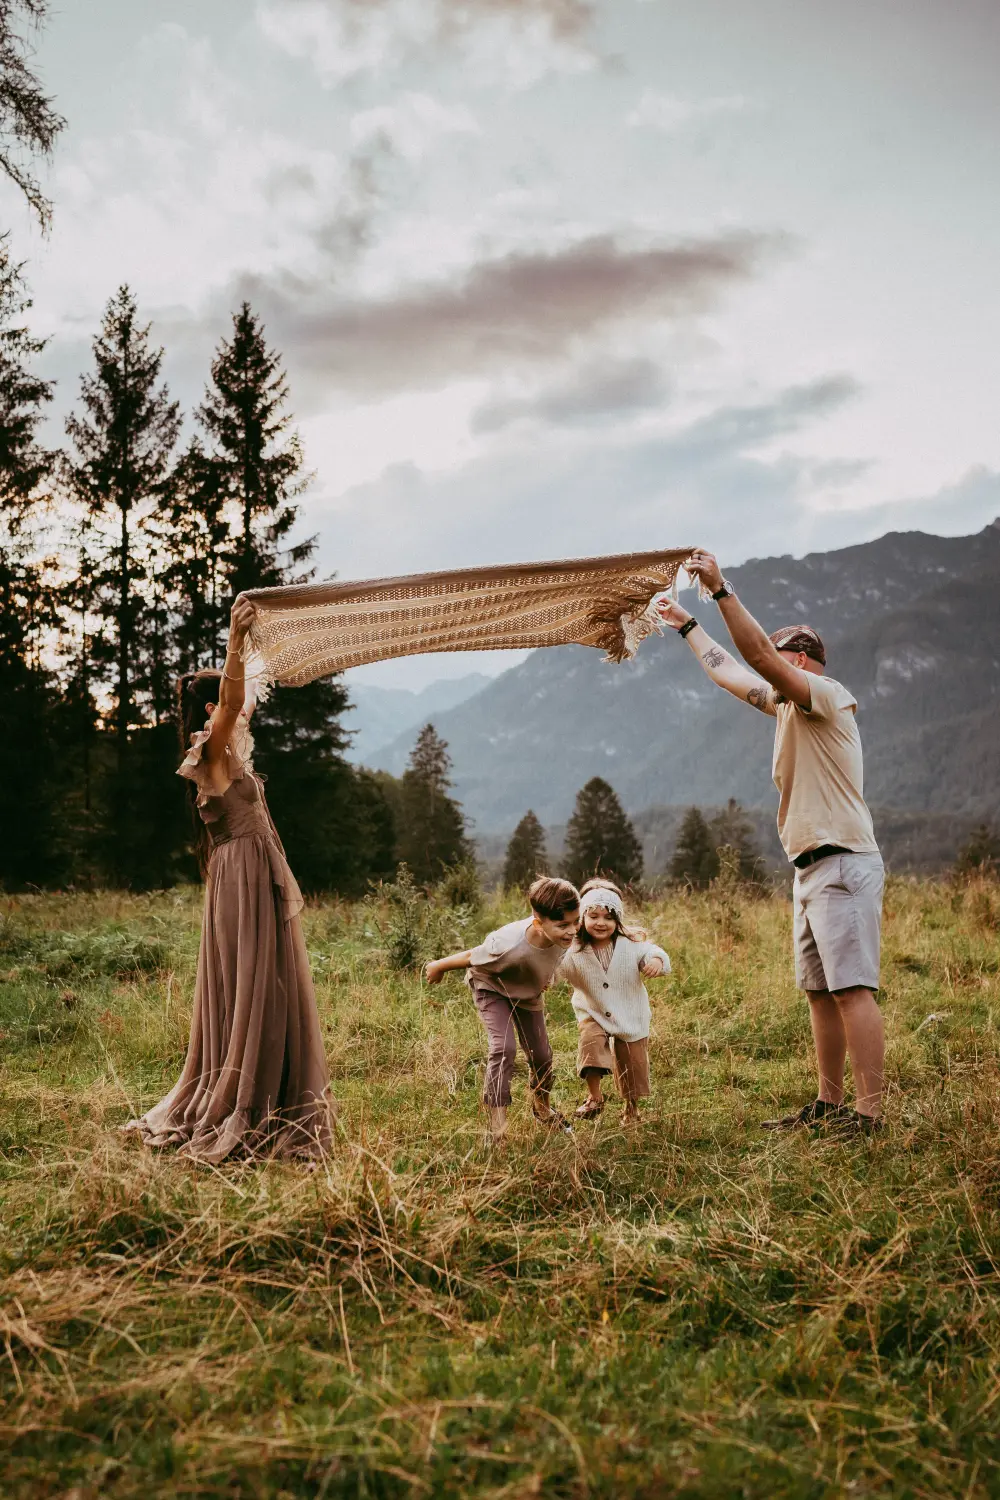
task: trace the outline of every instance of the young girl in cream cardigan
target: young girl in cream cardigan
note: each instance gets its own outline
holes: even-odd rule
[[[624,1104],[623,1125],[639,1121],[639,1100],[649,1095],[648,1040],[651,1008],[642,977],[654,977],[670,972],[670,958],[662,948],[645,940],[645,934],[625,925],[622,894],[616,885],[598,877],[582,887],[578,935],[559,968],[558,978],[573,984],[572,1004],[579,1027],[577,1070],[586,1083],[589,1097],[575,1112],[580,1119],[596,1118],[604,1109],[603,1076],[612,1071]]]

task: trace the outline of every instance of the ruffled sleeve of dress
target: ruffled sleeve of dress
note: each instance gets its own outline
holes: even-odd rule
[[[233,782],[242,778],[253,767],[245,744],[239,743],[235,734],[226,748],[222,762],[213,770],[205,760],[204,749],[211,735],[210,721],[203,730],[192,735],[190,747],[177,771],[178,775],[194,782],[198,788],[196,804],[203,822],[216,822],[222,814],[221,800]],[[249,732],[244,731],[243,739],[249,742],[249,752],[253,753]]]

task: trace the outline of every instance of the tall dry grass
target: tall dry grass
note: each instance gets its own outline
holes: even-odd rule
[[[461,985],[431,989],[386,967],[385,924],[369,905],[320,904],[307,912],[307,932],[340,1111],[336,1149],[318,1172],[280,1164],[207,1170],[134,1147],[114,1127],[166,1091],[183,1059],[198,932],[199,893],[6,899],[0,929],[0,1026],[5,1053],[0,1116],[2,1494],[13,1496],[265,1496],[990,1496],[1000,1493],[998,976],[1000,891],[988,881],[963,886],[895,880],[887,892],[884,1007],[889,1035],[888,1137],[860,1143],[761,1135],[759,1118],[812,1094],[807,1018],[792,985],[787,901],[678,896],[651,904],[641,917],[674,958],[674,978],[654,983],[653,1095],[640,1133],[622,1133],[614,1110],[568,1139],[538,1132],[519,1097],[507,1152],[491,1157],[481,1146],[482,1033]],[[548,1002],[562,1102],[575,1099],[575,1027],[564,991]],[[434,939],[495,925],[516,908],[496,902],[477,917],[436,909],[427,923]]]

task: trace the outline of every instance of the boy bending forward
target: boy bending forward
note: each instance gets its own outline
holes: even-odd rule
[[[424,975],[429,983],[438,983],[447,971],[466,969],[475,1004],[487,1033],[489,1050],[484,1095],[492,1140],[500,1141],[505,1135],[517,1038],[529,1063],[532,1111],[539,1123],[568,1130],[565,1118],[551,1107],[552,1051],[547,1034],[542,996],[577,933],[580,899],[577,889],[566,881],[547,877],[534,881],[527,894],[533,914],[490,933],[478,947],[427,963]]]

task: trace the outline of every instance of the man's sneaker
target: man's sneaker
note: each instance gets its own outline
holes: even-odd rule
[[[786,1131],[807,1128],[817,1128],[831,1125],[836,1121],[854,1113],[848,1107],[842,1104],[837,1105],[817,1098],[795,1113],[761,1122],[762,1128],[767,1130]]]
[[[862,1114],[855,1110],[851,1110],[842,1118],[830,1123],[830,1133],[839,1140],[847,1140],[862,1137],[878,1136],[887,1130],[884,1121],[880,1118]]]

